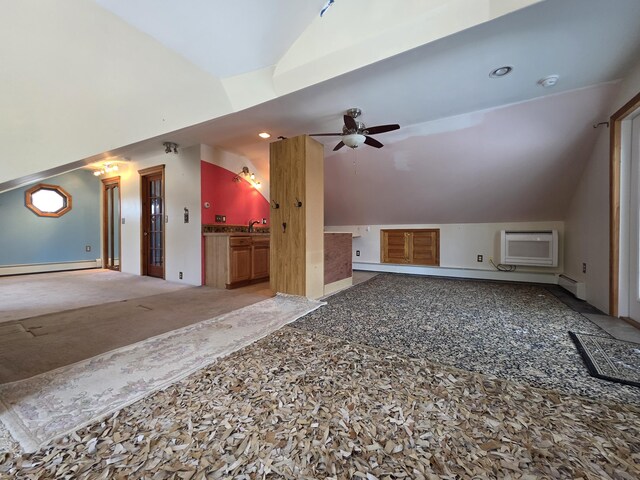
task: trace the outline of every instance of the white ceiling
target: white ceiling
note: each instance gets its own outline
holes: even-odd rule
[[[224,78],[274,65],[318,14],[327,0],[252,0],[230,1],[192,0],[94,0],[100,5],[135,27],[186,58],[209,73]]]
[[[640,59],[640,0],[605,2],[598,0],[549,0],[314,86],[240,112],[138,144],[136,149],[156,147],[163,141],[174,141],[185,146],[202,142],[248,157],[263,177],[268,177],[268,141],[256,137],[260,130],[287,137],[308,133],[340,131],[344,109],[356,106],[363,110],[362,120],[368,125],[400,123],[402,130],[377,136],[386,146],[380,150],[364,147],[355,152],[345,148],[336,154],[331,150],[340,138],[318,137],[326,146],[326,224],[363,224],[477,222],[561,219],[594,139],[591,123],[608,117],[613,86],[583,89],[621,78]],[[489,71],[504,64],[514,66],[513,74],[501,79],[489,79]],[[548,74],[560,75],[557,87],[547,91],[535,83]],[[354,175],[355,156],[359,174]]]

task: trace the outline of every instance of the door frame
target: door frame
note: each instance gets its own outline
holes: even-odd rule
[[[620,237],[620,180],[622,137],[622,122],[633,114],[640,106],[640,92],[610,117],[610,234],[609,267],[609,312],[611,316],[618,317],[619,309]]]
[[[101,180],[103,185],[103,193],[102,197],[103,203],[103,215],[102,219],[103,239],[103,246],[102,250],[103,260],[103,268],[107,268],[113,270],[121,271],[122,259],[122,237],[121,220],[122,216],[121,199],[121,187],[120,176],[105,178]],[[118,203],[119,209],[117,222],[118,224],[118,255],[119,263],[118,268],[105,267],[109,255],[108,248],[109,244],[108,239],[109,231],[106,227],[108,213],[107,190],[106,186],[117,184],[118,190]],[[111,231],[112,241],[113,244],[113,231]]]
[[[141,275],[145,276],[148,275],[147,266],[147,259],[148,251],[145,251],[144,232],[144,214],[143,210],[144,198],[144,190],[143,183],[147,176],[161,174],[162,204],[162,210],[163,214],[162,221],[162,279],[166,279],[166,243],[165,239],[166,229],[166,201],[165,178],[165,164],[155,166],[138,170],[140,177],[140,249]]]

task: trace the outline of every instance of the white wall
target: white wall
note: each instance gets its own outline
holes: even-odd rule
[[[194,285],[201,285],[201,216],[200,193],[200,144],[173,154],[158,153],[158,155],[138,160],[134,158],[129,166],[121,171],[122,205],[122,216],[126,223],[122,227],[122,271],[138,275],[141,273],[140,236],[141,209],[140,204],[140,177],[137,170],[165,164],[165,210],[169,220],[165,225],[165,270],[166,280]],[[188,224],[183,223],[184,207],[189,208],[190,220]],[[179,272],[183,272],[183,279],[179,280]]]
[[[362,269],[448,276],[457,276],[473,278],[486,278],[522,281],[557,283],[555,274],[563,272],[562,244],[564,240],[564,223],[559,221],[548,222],[527,222],[505,223],[396,225],[346,226],[327,226],[324,231],[351,232],[360,236],[354,237],[352,257],[355,269]],[[499,236],[502,229],[513,230],[559,230],[559,266],[555,268],[533,267],[518,267],[515,273],[498,272],[488,263],[491,257],[496,265],[499,261]],[[420,267],[380,264],[380,230],[393,228],[440,228],[440,267]],[[480,253],[485,258],[482,263],[477,263],[476,258]],[[360,257],[356,256],[355,251],[360,249]]]
[[[598,139],[580,178],[567,215],[565,250],[565,275],[586,284],[587,302],[603,311],[608,312],[609,224],[609,192],[608,188],[609,168],[608,154],[609,142],[609,130],[602,127],[598,133]],[[587,265],[587,274],[582,273],[582,263]]]
[[[0,56],[2,63],[0,110],[0,130],[5,161],[0,172],[0,183],[82,160],[82,159],[232,112],[231,104],[220,80],[200,69],[182,57],[105,10],[91,0],[0,0],[2,23],[0,30]]]
[[[584,170],[580,175],[575,193],[571,201],[566,220],[566,231],[565,256],[566,274],[573,279],[586,282],[587,301],[604,312],[609,312],[609,155],[609,129],[601,127],[597,131],[598,138],[594,148],[590,155]],[[610,108],[609,115],[614,113],[640,91],[640,61],[629,72],[621,83],[618,92]],[[582,263],[587,263],[587,274],[582,274]],[[625,302],[626,296],[621,292],[621,301]],[[621,306],[620,314],[624,313],[626,306]],[[591,122],[595,119],[585,119],[585,122]],[[626,269],[620,268],[623,275]]]

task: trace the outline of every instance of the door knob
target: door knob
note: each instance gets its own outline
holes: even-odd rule
[[[143,232],[143,235],[146,236],[149,234],[147,232]]]

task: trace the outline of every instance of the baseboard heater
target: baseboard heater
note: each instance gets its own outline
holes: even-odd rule
[[[559,285],[579,299],[586,300],[586,284],[583,282],[579,282],[563,274],[560,274],[558,280],[558,285]]]
[[[0,276],[15,275],[37,273],[53,272],[57,271],[74,270],[97,268],[101,268],[102,264],[101,259],[96,259],[94,260],[82,261],[64,262],[52,263],[30,264],[14,265],[0,266]]]

